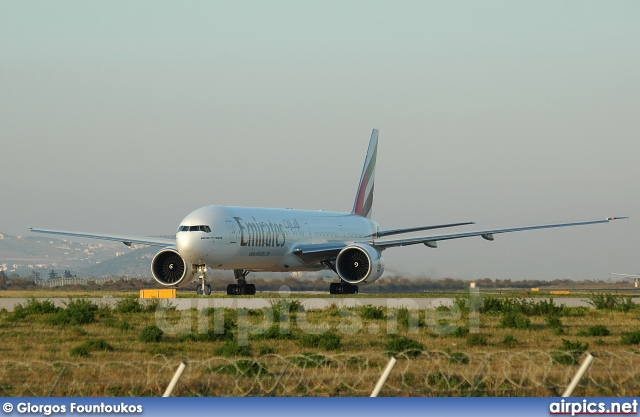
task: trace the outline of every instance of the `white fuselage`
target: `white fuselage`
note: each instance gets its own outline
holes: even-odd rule
[[[177,249],[188,264],[193,265],[205,264],[213,269],[239,269],[259,271],[294,271],[323,269],[323,265],[306,263],[292,253],[295,247],[304,244],[319,244],[337,242],[353,243],[358,242],[371,242],[378,231],[378,226],[374,221],[351,213],[281,209],[216,206],[205,206],[191,213],[182,220],[176,236]]]

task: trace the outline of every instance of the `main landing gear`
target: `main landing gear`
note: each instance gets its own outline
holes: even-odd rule
[[[197,271],[201,273],[199,277],[199,281],[200,281],[196,289],[196,293],[199,295],[203,295],[209,296],[211,293],[211,285],[206,283],[206,265],[198,265],[197,270]]]
[[[331,283],[330,286],[330,294],[358,294],[358,286],[356,285],[349,284],[342,281],[339,283]]]
[[[330,294],[358,294],[358,285],[349,284],[341,280],[339,283],[330,283]],[[325,261],[321,263],[323,263],[326,268],[331,270],[338,275],[339,275],[337,271],[335,266],[335,262]]]
[[[234,276],[237,281],[237,284],[229,284],[227,287],[227,295],[255,295],[256,291],[255,285],[246,283],[246,277],[250,272],[245,270],[240,269],[236,269],[234,272]]]

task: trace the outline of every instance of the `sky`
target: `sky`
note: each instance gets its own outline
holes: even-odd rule
[[[143,236],[173,234],[182,219],[193,210],[211,204],[351,211],[371,129],[380,129],[373,218],[384,229],[467,221],[477,222],[460,231],[627,216],[631,219],[600,225],[497,235],[494,242],[473,238],[441,242],[436,250],[421,245],[385,250],[386,275],[471,279],[608,279],[610,272],[640,273],[640,26],[638,1],[267,1],[0,1],[0,233],[26,235],[28,226]]]

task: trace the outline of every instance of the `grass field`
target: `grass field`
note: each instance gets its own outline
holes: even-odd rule
[[[561,302],[529,301],[518,298],[484,297],[477,317],[468,311],[464,298],[457,299],[456,307],[417,311],[366,306],[357,308],[298,311],[299,301],[289,298],[267,311],[230,310],[220,309],[178,311],[158,307],[157,301],[141,302],[134,298],[122,298],[114,308],[99,307],[80,298],[69,301],[65,308],[54,307],[52,303],[33,300],[11,313],[0,310],[0,351],[3,357],[0,375],[0,396],[156,396],[162,393],[178,364],[184,360],[189,365],[175,393],[182,396],[263,395],[348,396],[369,394],[391,354],[401,358],[381,395],[408,396],[420,395],[435,396],[546,396],[561,395],[586,350],[597,357],[575,395],[638,395],[640,391],[640,309],[627,298],[610,294],[593,294],[593,308],[560,306]]]

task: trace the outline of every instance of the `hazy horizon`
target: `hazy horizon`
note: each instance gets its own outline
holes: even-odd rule
[[[108,1],[74,2],[21,1],[0,3],[0,112],[2,118],[0,234],[26,235],[31,227],[139,235],[172,235],[182,219],[194,209],[211,204],[350,211],[372,128],[380,129],[373,217],[383,229],[475,220],[476,224],[457,231],[625,216],[631,219],[601,225],[496,235],[494,243],[475,238],[441,242],[436,250],[421,245],[384,251],[387,274],[468,279],[607,279],[610,272],[639,273],[640,223],[640,116],[640,47],[639,2],[627,1],[507,2],[422,1],[224,2]]]

